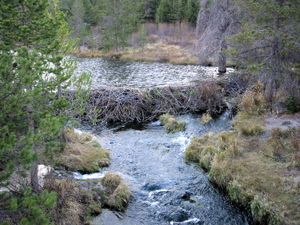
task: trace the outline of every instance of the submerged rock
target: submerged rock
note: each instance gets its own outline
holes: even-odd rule
[[[153,183],[146,183],[142,188],[147,191],[154,191],[162,189],[162,185],[161,184]]]
[[[189,216],[188,212],[186,210],[180,209],[178,210],[173,212],[165,217],[166,220],[171,221],[178,222],[182,222],[188,220]]]

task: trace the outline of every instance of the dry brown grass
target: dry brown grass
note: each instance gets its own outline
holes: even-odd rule
[[[177,119],[173,116],[169,114],[164,114],[159,117],[161,123],[165,128],[168,132],[173,133],[177,132],[184,131],[186,127],[186,123],[184,121],[176,120]]]
[[[73,129],[66,129],[64,133],[65,138],[67,143],[60,157],[59,164],[65,167],[70,170],[76,171],[87,172],[97,172],[102,167],[109,166],[110,161],[109,156],[109,152],[101,147],[99,143],[95,140],[88,134],[83,133],[81,134],[76,133]]]
[[[263,119],[265,108],[265,102],[260,94],[263,88],[258,84],[248,91],[243,98],[243,111],[238,114],[234,122],[234,130],[229,132],[225,132],[218,135],[208,135],[198,138],[194,138],[186,151],[185,156],[187,160],[198,162],[204,169],[208,170],[210,180],[217,184],[221,188],[226,190],[232,200],[250,210],[255,221],[261,224],[271,225],[280,224],[289,224],[293,225],[300,224],[300,204],[299,200],[300,192],[300,184],[299,180],[300,174],[299,168],[300,144],[300,128],[292,128],[286,131],[278,129],[273,130],[269,138],[262,136],[264,129]]]
[[[61,180],[53,179],[48,179],[45,184],[44,188],[50,191],[53,191],[57,193],[57,203],[54,209],[50,213],[51,219],[55,224],[60,225],[68,225],[66,224],[79,225],[86,224],[90,214],[99,214],[101,211],[101,203],[94,201],[92,194],[83,190],[71,180],[65,179]]]
[[[107,172],[101,182],[104,187],[105,187],[104,204],[105,205],[112,209],[120,211],[124,211],[125,210],[130,198],[131,194],[128,186],[120,176],[111,172]]]
[[[211,121],[212,121],[213,118],[212,117],[209,113],[204,113],[206,114],[203,114],[201,118],[201,122],[205,125],[209,123]]]
[[[166,62],[174,64],[183,64],[181,65],[197,64],[197,57],[192,55],[188,50],[183,47],[177,45],[160,42],[156,43],[151,43],[147,44],[144,48],[129,49],[123,53],[121,59],[127,60],[142,61],[162,62]]]
[[[247,113],[251,115],[259,115],[263,114],[266,110],[267,106],[267,103],[264,96],[264,87],[262,83],[258,81],[256,84],[255,84],[245,92],[242,98],[241,104],[243,112]]]
[[[240,134],[246,136],[255,136],[260,135],[264,133],[264,130],[262,122],[262,118],[258,117],[259,116],[255,117],[249,116],[249,114],[241,113],[239,113],[233,123],[234,127],[239,133]]]
[[[162,42],[156,43],[149,43],[143,47],[135,48],[128,48],[124,50],[119,52],[111,51],[107,52],[93,51],[75,51],[71,52],[71,54],[80,56],[85,57],[100,57],[113,58],[117,58],[121,60],[143,61],[152,62],[167,62],[173,64],[190,65],[194,65],[198,64],[197,57],[192,55],[189,50],[185,49],[185,48],[178,45],[170,44]]]

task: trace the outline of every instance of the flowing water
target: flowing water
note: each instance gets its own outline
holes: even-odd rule
[[[245,214],[230,204],[227,198],[218,192],[210,183],[205,173],[196,166],[187,164],[184,160],[184,151],[192,137],[199,136],[209,132],[217,133],[230,129],[230,121],[225,113],[223,116],[207,125],[203,125],[196,116],[190,115],[181,116],[180,119],[186,121],[187,125],[186,131],[173,134],[166,132],[159,122],[153,122],[140,129],[127,129],[123,128],[98,131],[95,128],[93,132],[96,135],[101,145],[111,151],[111,166],[107,169],[95,174],[83,175],[76,173],[74,178],[81,179],[88,179],[101,178],[106,171],[111,171],[119,173],[126,181],[129,185],[132,191],[132,197],[127,210],[121,218],[107,211],[94,219],[94,225],[142,225],[187,224],[236,225],[249,224]]]
[[[244,212],[233,206],[227,198],[216,190],[209,181],[206,174],[196,165],[186,163],[184,159],[184,151],[192,137],[197,137],[209,132],[217,133],[230,129],[230,120],[225,112],[219,119],[212,121],[207,125],[200,123],[199,116],[191,115],[185,115],[178,117],[186,122],[187,126],[186,131],[173,134],[165,131],[158,121],[142,126],[130,127],[122,126],[98,130],[95,126],[88,130],[95,135],[103,147],[111,151],[111,166],[97,173],[91,174],[74,173],[75,179],[95,179],[103,177],[108,170],[118,173],[126,180],[132,192],[132,197],[125,213],[114,213],[107,210],[93,220],[94,225],[160,225],[175,224],[190,225],[194,224],[215,225],[244,225],[252,223]],[[137,87],[141,88],[173,84],[189,83],[196,79],[204,79],[215,76],[214,69],[197,66],[177,66],[159,63],[143,63],[112,61],[98,58],[88,59],[82,58],[78,60],[79,67],[76,72],[78,73],[84,70],[89,70],[93,75],[93,87],[98,88],[102,83],[106,86],[129,87]]]
[[[218,70],[216,67],[207,67],[195,65],[174,65],[166,63],[140,62],[136,62],[122,61],[99,58],[82,58],[76,57],[77,67],[74,74],[78,75],[84,72],[89,72],[92,76],[92,88],[95,89],[103,87],[123,87],[144,88],[161,86],[176,85],[188,84],[210,78],[213,78],[217,76]],[[227,71],[231,72],[234,70],[230,69]]]

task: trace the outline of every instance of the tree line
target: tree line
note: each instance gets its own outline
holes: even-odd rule
[[[128,45],[127,41],[130,34],[138,29],[140,24],[144,22],[169,23],[183,22],[184,21],[194,25],[196,24],[199,7],[199,0],[116,0],[62,0],[60,4],[61,10],[66,14],[68,22],[73,31],[73,37],[79,39],[79,45],[85,45],[84,38],[91,34],[94,27],[96,26],[100,26],[101,48],[108,50],[112,49],[117,50]],[[89,45],[93,45],[91,42]]]

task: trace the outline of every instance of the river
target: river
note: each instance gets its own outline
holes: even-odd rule
[[[230,129],[231,124],[227,112],[205,126],[199,119],[199,115],[183,115],[178,118],[186,122],[187,126],[186,131],[173,134],[167,133],[158,121],[134,127],[122,125],[104,129],[93,127],[85,130],[94,134],[104,148],[111,151],[111,166],[97,173],[91,174],[84,174],[74,173],[75,179],[94,179],[101,178],[108,171],[119,173],[126,181],[132,190],[132,198],[125,213],[114,213],[107,210],[93,220],[93,225],[165,225],[169,224],[196,225],[243,225],[252,224],[246,213],[231,204],[228,198],[215,189],[209,181],[206,174],[196,165],[186,163],[184,159],[184,151],[192,137],[200,136],[209,132],[218,133]],[[151,78],[151,65],[154,66],[152,74],[159,74],[159,66],[162,71],[161,77],[169,77],[168,82],[173,83],[191,81],[196,76],[192,75],[201,67],[193,66],[174,66],[170,64],[111,62],[116,66],[115,71],[104,74],[105,68],[96,69],[103,72],[99,81],[107,80],[106,85],[115,84],[120,87],[129,86],[142,87],[165,84],[164,81],[155,82],[160,78]],[[143,82],[136,78],[142,75],[138,75],[133,79],[133,75],[124,75],[124,80],[120,77],[123,69],[119,67],[141,68],[145,65],[147,72]],[[183,75],[186,71],[195,70],[188,75],[185,81],[185,75],[178,77],[171,76],[163,70],[171,67],[180,73],[181,67]],[[106,63],[104,59],[90,59],[92,68],[96,60],[102,65]],[[88,67],[88,59],[80,59],[79,64],[84,61],[85,66],[79,68]],[[111,81],[107,78],[114,73],[119,74],[117,79],[114,75]],[[201,79],[206,75],[200,74]],[[110,70],[114,68],[110,65]]]

